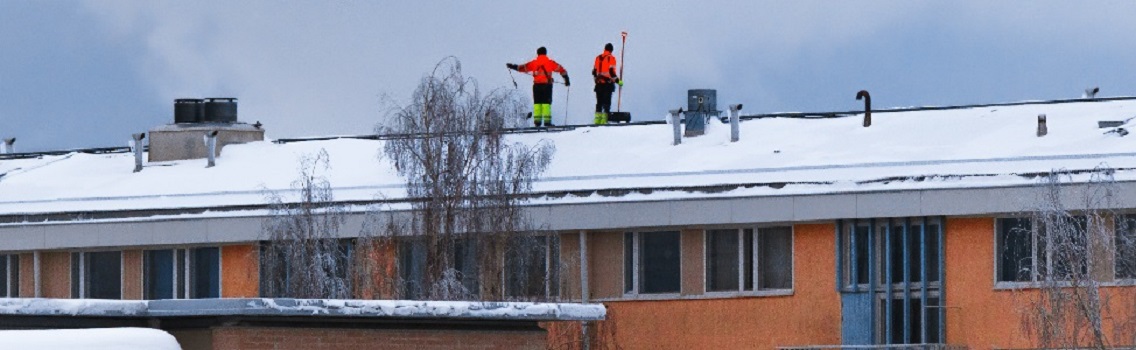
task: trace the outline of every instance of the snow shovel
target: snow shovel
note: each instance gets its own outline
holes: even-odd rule
[[[631,116],[630,112],[625,112],[621,111],[621,106],[622,86],[620,84],[617,102],[617,112],[611,112],[608,118],[608,122],[612,123],[616,123],[620,122],[627,123],[631,122]],[[622,38],[620,63],[619,78],[623,80],[624,74],[623,70],[624,62],[624,55],[626,39],[628,33],[625,31],[621,33]]]

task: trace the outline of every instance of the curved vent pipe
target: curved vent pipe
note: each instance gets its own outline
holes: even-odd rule
[[[865,90],[861,90],[857,93],[856,98],[858,100],[864,100],[865,110],[863,122],[863,127],[870,127],[872,122],[871,119],[871,98],[869,92]]]

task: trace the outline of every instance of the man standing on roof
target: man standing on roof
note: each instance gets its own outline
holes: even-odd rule
[[[547,51],[545,47],[539,47],[537,51],[537,57],[533,60],[522,65],[507,63],[507,68],[524,73],[530,73],[533,77],[533,96],[534,102],[533,113],[534,125],[538,127],[545,126],[552,126],[551,113],[553,73],[559,73],[564,80],[564,86],[570,86],[570,81],[567,72],[561,65],[547,57]]]
[[[616,58],[612,55],[613,47],[612,43],[607,43],[604,48],[604,52],[596,57],[592,74],[595,80],[596,106],[594,120],[594,125],[607,124],[613,92],[616,84],[623,85],[622,79],[621,81],[615,72],[616,62]]]

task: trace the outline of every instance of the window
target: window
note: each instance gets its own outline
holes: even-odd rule
[[[143,253],[143,298],[148,300],[167,299],[199,298],[220,298],[220,248],[214,247],[203,248],[156,250],[148,250]]]
[[[428,254],[426,239],[422,237],[399,239],[398,248],[399,275],[401,282],[401,297],[405,299],[418,299],[429,298],[432,292],[443,292],[432,290],[435,283],[445,281],[430,281],[427,276]],[[471,239],[458,239],[451,241],[452,256],[450,257],[453,267],[443,272],[446,276],[438,276],[444,278],[453,278],[460,283],[462,291],[448,290],[444,293],[463,293],[458,298],[475,299],[480,293],[479,266],[477,240]],[[454,284],[437,284],[448,289]]]
[[[1136,279],[1136,215],[1126,215],[1116,221],[1115,235],[1114,239],[1115,249],[1115,279]]]
[[[1087,219],[1083,216],[1062,216],[1047,217],[1035,220],[1028,218],[1001,218],[997,220],[997,233],[996,244],[998,257],[997,280],[1001,282],[1026,282],[1052,280],[1069,280],[1073,274],[1088,274],[1088,228]]]
[[[122,299],[121,285],[122,256],[120,251],[111,251],[109,252],[80,252],[72,253],[71,270],[71,276],[72,296],[78,298],[105,299]]]
[[[506,259],[505,271],[507,279],[507,296],[515,298],[542,298],[549,299],[559,295],[559,235],[549,235],[547,236],[523,236],[510,238]]]
[[[792,289],[792,227],[787,227],[758,228],[756,238],[753,229],[710,230],[706,232],[706,290],[712,292],[765,290]]]
[[[661,231],[659,232],[638,232],[625,234],[625,244],[632,244],[631,254],[625,256],[625,276],[632,275],[632,288],[625,288],[629,293],[654,294],[679,293],[681,286],[680,235],[678,231]],[[632,264],[626,263],[629,256]]]
[[[351,277],[353,248],[355,243],[354,239],[306,239],[277,242],[265,241],[260,243],[260,295],[266,297],[343,298],[351,298]],[[190,289],[205,288],[198,284],[193,284]],[[209,252],[200,252],[196,254],[209,254]]]
[[[19,297],[19,273],[20,265],[19,256],[15,254],[9,255],[0,255],[0,297],[14,298]]]

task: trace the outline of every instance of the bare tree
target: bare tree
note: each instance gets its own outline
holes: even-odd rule
[[[539,235],[521,209],[534,180],[547,168],[555,151],[551,143],[543,142],[533,145],[506,142],[503,134],[506,128],[519,122],[524,110],[520,97],[510,90],[498,89],[483,94],[473,79],[465,77],[457,60],[450,58],[442,60],[430,75],[423,78],[408,104],[391,108],[386,125],[377,126],[377,133],[388,138],[382,151],[406,181],[407,197],[411,199],[413,215],[402,222],[391,220],[384,235],[400,238],[400,272],[405,298],[458,299],[494,299],[506,297],[505,257],[538,248],[524,243],[516,244],[517,238]],[[542,241],[548,251],[553,235]]]
[[[345,207],[335,203],[330,182],[321,174],[328,169],[329,154],[322,150],[316,154],[302,157],[300,161],[299,178],[292,183],[292,189],[298,196],[290,201],[287,195],[274,192],[268,194],[271,214],[263,225],[266,242],[261,245],[261,294],[270,297],[317,298],[351,298],[351,265],[348,260],[352,242],[339,239],[339,231],[344,221]]]
[[[1133,270],[1132,252],[1135,244],[1128,219],[1116,210],[1116,186],[1111,168],[1098,167],[1089,173],[1091,178],[1078,186],[1071,186],[1073,174],[1063,171],[1055,171],[1041,178],[1036,206],[1026,214],[1030,224],[1016,229],[1034,239],[1034,252],[1030,258],[1029,271],[1023,271],[1036,288],[1018,291],[1023,300],[1022,331],[1036,340],[1040,348],[1091,348],[1104,349],[1121,344],[1131,345],[1131,331],[1136,315],[1114,311],[1121,304],[1101,285]],[[1116,332],[1108,332],[1109,323]]]

